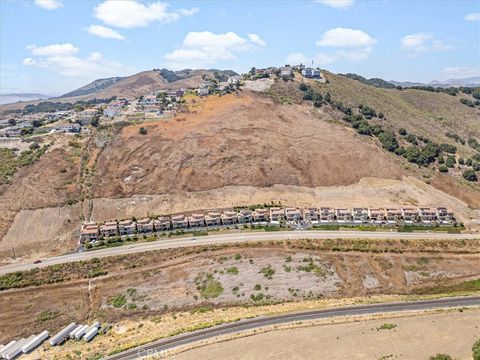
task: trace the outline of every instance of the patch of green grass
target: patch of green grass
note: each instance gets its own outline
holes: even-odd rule
[[[137,293],[137,290],[134,288],[128,288],[126,291],[126,292],[130,297],[134,297]]]
[[[14,174],[17,168],[17,164],[16,161],[17,157],[12,149],[0,148],[0,184],[8,183],[10,179]]]
[[[195,281],[197,285],[197,290],[199,290],[201,296],[206,299],[215,298],[223,293],[224,289],[219,281],[215,279],[213,275],[209,273],[197,277]]]
[[[276,270],[272,268],[270,264],[267,266],[262,268],[259,273],[262,273],[267,279],[271,280],[273,275],[274,275],[275,271]]]
[[[340,225],[314,225],[312,228],[312,229],[317,230],[323,230],[336,231],[340,229]]]
[[[262,301],[264,299],[265,295],[263,293],[259,293],[257,294],[251,294],[250,297],[252,301],[257,302]]]
[[[112,306],[116,308],[120,308],[124,306],[127,303],[126,298],[124,294],[117,294],[109,299],[107,302],[107,304]]]
[[[238,260],[237,261],[241,259],[242,258],[241,254],[237,253],[236,255],[235,253],[234,260]]]
[[[309,257],[310,258],[304,258],[303,261],[306,265],[299,266],[298,265],[297,270],[306,272],[310,272],[314,273],[317,277],[324,277],[328,274],[321,267],[314,262],[313,258]]]
[[[37,317],[37,321],[43,322],[57,318],[59,315],[60,317],[60,312],[58,311],[47,309],[48,310],[43,310]]]
[[[430,287],[415,289],[413,292],[416,294],[437,294],[448,293],[475,292],[480,291],[480,279],[474,279],[476,280],[471,280],[456,284],[444,286],[440,285]]]
[[[262,290],[260,289],[262,288],[260,284],[256,284],[253,289],[256,291]]]
[[[239,271],[237,267],[231,267],[226,269],[226,273],[232,275],[238,275],[239,273]]]
[[[208,231],[193,231],[192,234],[194,236],[207,236],[209,234]]]
[[[137,305],[134,303],[130,303],[127,305],[127,309],[131,310],[135,310],[137,309]]]
[[[377,330],[389,330],[393,329],[398,326],[397,325],[392,323],[384,323],[383,325],[377,328]]]

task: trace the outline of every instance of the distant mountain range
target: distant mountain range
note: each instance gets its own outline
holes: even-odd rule
[[[21,101],[25,101],[38,100],[49,98],[51,96],[41,94],[31,93],[11,93],[9,94],[0,94],[0,105],[13,103]]]
[[[420,86],[446,87],[455,87],[480,86],[480,76],[473,77],[458,79],[451,79],[444,81],[432,81],[428,83],[414,82],[402,82],[391,80],[387,82],[392,83],[390,84],[398,85],[403,87]]]

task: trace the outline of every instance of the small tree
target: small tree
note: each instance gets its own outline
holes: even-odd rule
[[[440,165],[439,168],[438,168],[441,173],[447,173],[448,171],[448,167],[444,165]]]
[[[15,126],[17,122],[16,121],[14,118],[11,118],[8,120],[8,124],[12,126]]]
[[[475,171],[473,170],[466,170],[465,172],[464,170],[463,176],[467,181],[471,181],[473,182],[477,181],[477,176]]]
[[[147,130],[146,128],[142,127],[140,127],[139,130],[139,134],[142,135],[146,135],[148,131]]]
[[[299,89],[302,91],[306,91],[308,90],[308,86],[306,84],[302,83],[301,85],[300,83]]]
[[[398,131],[398,133],[402,136],[408,135],[407,134],[407,132],[405,128],[400,128]]]
[[[451,156],[448,156],[446,160],[446,166],[450,168],[453,168],[456,163],[456,161],[455,157]]]
[[[450,355],[444,354],[437,354],[435,355],[430,357],[429,360],[454,360]]]

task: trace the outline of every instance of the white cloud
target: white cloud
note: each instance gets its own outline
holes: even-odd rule
[[[444,75],[444,77],[451,78],[466,78],[471,77],[480,76],[480,69],[478,68],[462,67],[447,67],[442,70],[442,75]]]
[[[193,8],[187,9],[181,8],[183,9],[178,9],[177,11],[180,15],[185,16],[192,16],[199,12],[199,8],[195,7]]]
[[[259,46],[265,46],[266,44],[267,43],[256,34],[248,34],[250,41]]]
[[[73,45],[69,43],[63,44],[54,44],[46,46],[28,45],[27,50],[31,51],[32,55],[39,56],[70,56],[75,54],[80,50]]]
[[[106,0],[94,8],[94,16],[106,24],[114,27],[125,28],[146,27],[152,23],[157,22],[168,23],[175,22],[183,16],[191,16],[198,12],[198,8],[184,9],[180,9],[177,11],[169,11],[169,4],[159,1],[146,4],[133,0]]]
[[[327,31],[323,34],[321,39],[315,43],[317,46],[330,47],[338,47],[343,48],[347,47],[352,48],[357,48],[371,46],[375,44],[378,41],[366,33],[360,30],[351,29],[347,28],[335,28]]]
[[[335,53],[331,54],[325,53],[317,53],[311,57],[299,52],[295,52],[297,53],[292,53],[287,56],[286,61],[287,64],[295,65],[301,63],[307,66],[322,66],[327,65],[333,62],[341,57],[341,56]]]
[[[469,13],[471,14],[467,14],[464,19],[467,21],[474,22],[480,21],[480,13]]]
[[[295,63],[296,60],[305,64],[309,64],[313,61],[315,65],[326,65],[338,60],[355,61],[359,61],[367,59],[373,50],[373,45],[378,41],[368,34],[361,30],[345,28],[335,28],[325,31],[320,39],[316,43],[317,46],[325,49],[311,57],[306,56],[302,53],[292,53],[287,58],[287,62]]]
[[[66,44],[54,44],[46,46],[31,45],[26,48],[31,52],[32,56],[24,59],[22,64],[25,66],[42,68],[65,77],[84,78],[90,80],[101,77],[116,76],[123,75],[131,72],[132,70],[115,61],[105,59],[101,53],[97,52],[91,53],[88,57],[84,58],[75,55],[80,49],[68,43]]]
[[[166,66],[176,69],[188,67],[201,67],[214,64],[219,61],[237,60],[237,54],[243,52],[251,50],[266,44],[257,34],[249,34],[247,39],[241,37],[233,32],[229,32],[221,34],[216,34],[209,31],[203,32],[189,32],[185,37],[180,48],[173,51],[173,52],[165,54]]]
[[[35,65],[36,63],[37,62],[33,59],[28,57],[24,59],[22,63],[23,65],[27,66],[31,65]]]
[[[352,0],[315,0],[315,2],[323,5],[338,9],[347,9],[351,7],[354,3],[356,1]]]
[[[119,40],[123,40],[126,38],[125,37],[116,31],[110,28],[99,25],[90,25],[87,29],[87,30],[90,34],[98,36],[104,38],[109,38]]]
[[[434,33],[425,32],[423,33],[416,33],[405,36],[401,39],[401,45],[404,50],[417,54],[429,52],[434,52],[452,50],[453,46],[446,43],[442,40],[435,38]]]
[[[49,10],[55,10],[60,8],[64,6],[63,5],[62,1],[58,0],[35,0],[35,5],[44,9]]]

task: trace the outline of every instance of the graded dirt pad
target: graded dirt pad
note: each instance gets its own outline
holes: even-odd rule
[[[239,185],[263,187],[278,184],[308,186],[322,186],[345,185],[356,183],[362,178],[374,174],[379,177],[397,179],[401,177],[402,172],[376,145],[357,135],[353,130],[324,121],[303,105],[279,105],[270,100],[245,92],[240,95],[227,95],[220,97],[208,97],[200,110],[195,113],[180,115],[172,122],[157,122],[128,127],[99,156],[94,187],[95,197],[123,197],[135,194],[157,194],[174,191],[193,191],[213,189],[229,185]],[[147,127],[148,135],[139,135],[138,130],[140,126]]]
[[[324,299],[336,299],[385,294],[408,294],[426,288],[452,285],[480,277],[479,254],[460,254],[448,253],[448,248],[444,248],[443,255],[417,252],[403,254],[330,251],[311,250],[312,242],[291,241],[287,243],[254,245],[220,248],[176,249],[121,257],[117,260],[110,258],[93,263],[66,266],[64,272],[53,267],[47,280],[61,283],[0,291],[0,342],[4,343],[13,336],[24,336],[47,329],[53,332],[72,321],[91,321],[96,318],[104,322],[116,322],[126,318],[136,319],[168,312],[201,307],[205,308],[241,305],[259,305],[279,302]],[[107,271],[106,275],[88,279],[77,274],[84,274],[85,269],[76,267],[88,266],[90,271]],[[52,319],[41,319],[46,312],[56,314]],[[384,243],[386,247],[406,246],[400,243]]]
[[[168,357],[173,360],[216,359],[242,360],[251,359],[320,359],[339,360],[350,359],[355,360],[388,359],[425,360],[438,353],[450,354],[454,359],[472,359],[472,346],[476,340],[480,338],[480,309],[475,311],[443,313],[371,320],[338,324],[314,326],[294,329],[278,330],[209,345]],[[397,325],[392,329],[376,330],[386,323]]]
[[[401,180],[370,178],[364,178],[355,184],[344,186],[335,186],[310,188],[301,186],[277,185],[259,188],[248,186],[228,186],[218,189],[193,192],[175,192],[159,195],[138,195],[121,199],[113,199],[101,198],[93,200],[92,218],[98,221],[105,221],[113,219],[125,219],[134,216],[138,218],[155,214],[169,214],[219,208],[230,208],[234,206],[249,206],[255,204],[272,203],[295,207],[317,207],[321,206],[344,207],[364,207],[437,206],[441,204],[451,209],[459,219],[469,226],[480,225],[480,210],[472,210],[465,203],[430,186],[421,181],[411,177],[405,177]]]

